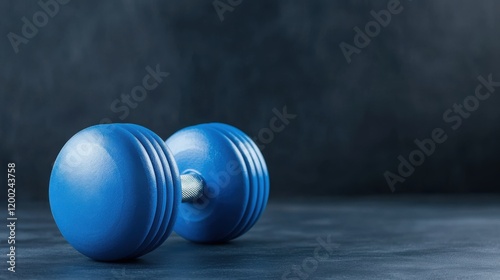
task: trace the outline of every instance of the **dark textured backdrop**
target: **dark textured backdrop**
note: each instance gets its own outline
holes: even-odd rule
[[[353,45],[354,27],[364,27],[372,18],[370,11],[386,8],[387,1],[244,1],[220,19],[211,1],[73,1],[61,7],[59,12],[15,53],[7,36],[10,31],[21,35],[22,17],[32,18],[41,8],[35,1],[0,1],[0,126],[2,167],[9,160],[18,164],[18,188],[24,198],[46,199],[51,166],[60,148],[77,131],[100,122],[103,118],[145,125],[165,138],[184,126],[214,121],[231,123],[253,136],[267,126],[275,108],[287,106],[288,112],[299,115],[263,150],[272,176],[272,197],[279,196],[384,193],[390,192],[383,175],[386,170],[396,172],[399,155],[407,156],[415,147],[412,140],[427,138],[435,127],[444,127],[449,137],[405,183],[396,185],[397,192],[451,192],[496,191],[500,174],[499,90],[486,101],[454,132],[443,121],[442,114],[455,103],[474,93],[478,76],[492,73],[494,79],[500,80],[499,2],[495,1],[402,1],[403,12],[392,16],[391,23],[348,63],[338,46],[343,41]],[[157,66],[171,74],[123,120],[109,108],[112,102],[141,82],[146,73],[145,66]]]

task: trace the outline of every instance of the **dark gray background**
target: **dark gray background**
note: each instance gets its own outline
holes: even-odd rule
[[[442,120],[442,113],[474,92],[478,76],[492,73],[495,80],[500,80],[499,2],[495,1],[402,1],[403,10],[348,64],[338,46],[343,41],[352,44],[355,26],[363,28],[372,18],[370,11],[386,8],[386,1],[244,1],[231,12],[226,12],[222,23],[210,1],[74,1],[64,6],[16,55],[7,37],[9,31],[20,35],[23,15],[30,19],[40,8],[36,1],[1,1],[0,6],[0,125],[2,167],[10,160],[18,165],[18,188],[24,198],[46,199],[51,166],[60,148],[76,132],[107,117],[115,122],[123,121],[110,109],[111,102],[141,83],[146,65],[159,66],[172,74],[140,104],[124,121],[146,126],[165,138],[184,126],[215,121],[232,124],[254,137],[273,117],[272,109],[287,106],[289,112],[298,115],[263,151],[270,170],[272,186],[271,197],[347,194],[390,193],[383,174],[387,170],[396,171],[399,153],[406,157],[415,147],[412,140],[427,138],[435,127],[446,128],[450,138],[403,184],[397,185],[397,192],[474,192],[497,191],[500,163],[499,133],[498,126],[500,98],[494,94],[454,132]]]

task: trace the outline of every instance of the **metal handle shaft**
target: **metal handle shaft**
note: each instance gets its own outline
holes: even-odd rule
[[[192,202],[199,198],[203,195],[204,186],[204,182],[202,177],[196,174],[192,173],[188,174],[180,175],[182,194],[182,202]]]

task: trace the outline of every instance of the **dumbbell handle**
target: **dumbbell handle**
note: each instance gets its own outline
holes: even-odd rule
[[[197,199],[201,197],[203,194],[204,187],[204,183],[203,178],[199,175],[193,173],[189,174],[180,175],[182,194],[182,202],[193,202]]]

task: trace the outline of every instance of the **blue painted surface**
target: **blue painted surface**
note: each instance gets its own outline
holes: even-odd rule
[[[262,154],[248,136],[232,126],[216,123],[187,127],[174,135],[165,142],[153,132],[141,126],[130,124],[114,124],[94,126],[83,130],[71,138],[61,150],[54,165],[50,180],[49,197],[53,217],[64,238],[79,252],[95,260],[108,261],[137,258],[158,248],[167,238],[174,228],[178,234],[191,241],[206,243],[219,243],[235,239],[249,230],[256,222],[265,208],[269,194],[269,176]],[[194,172],[203,177],[205,184],[204,195],[198,201],[181,204],[181,189],[179,175]]]

